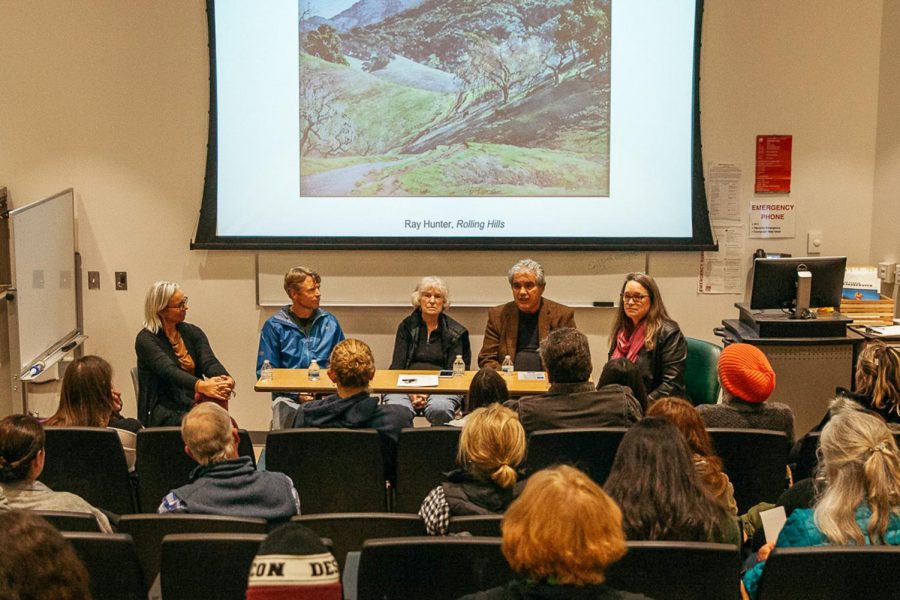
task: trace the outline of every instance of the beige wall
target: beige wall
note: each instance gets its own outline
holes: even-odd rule
[[[134,362],[133,339],[141,324],[143,292],[158,278],[179,281],[191,299],[189,318],[207,332],[219,357],[239,382],[233,412],[244,427],[265,429],[269,416],[267,397],[251,391],[259,326],[271,314],[254,303],[254,254],[244,251],[189,251],[202,193],[207,125],[208,70],[205,4],[200,1],[133,2],[110,0],[85,2],[0,0],[0,82],[0,184],[9,186],[14,207],[74,186],[83,269],[101,271],[102,290],[85,290],[86,350],[111,360],[130,415],[135,409],[128,373]],[[744,166],[743,204],[751,200],[754,136],[765,132],[794,135],[793,201],[798,204],[798,238],[771,242],[748,241],[748,253],[756,247],[805,254],[807,229],[825,232],[825,254],[847,254],[853,264],[872,259],[873,205],[896,214],[897,128],[894,120],[891,139],[876,138],[879,102],[879,57],[893,84],[881,81],[882,114],[886,97],[896,98],[898,61],[895,34],[900,31],[895,6],[887,13],[882,34],[882,1],[796,0],[706,0],[701,77],[702,137],[706,161],[734,161]],[[714,340],[711,329],[733,313],[734,296],[696,295],[697,253],[651,253],[648,262],[651,273],[659,277],[669,310],[690,336]],[[335,308],[347,335],[363,338],[373,346],[379,367],[388,366],[396,325],[407,309]],[[611,312],[584,308],[575,317],[590,336],[597,368],[603,363]],[[469,327],[477,352],[485,320],[482,309],[456,309],[453,315]],[[874,191],[876,166],[891,162],[886,145],[893,149],[894,163],[878,170],[895,181]],[[115,292],[111,280],[117,269],[129,272],[129,291]],[[54,386],[39,389],[37,403],[52,409]],[[509,266],[497,264],[499,277]],[[409,253],[413,269],[417,254]]]

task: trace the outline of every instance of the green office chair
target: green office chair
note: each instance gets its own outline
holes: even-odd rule
[[[717,365],[722,348],[715,344],[698,339],[686,337],[687,347],[687,353],[685,379],[685,384],[688,396],[694,405],[705,404],[715,404],[718,400],[720,386],[717,375]]]

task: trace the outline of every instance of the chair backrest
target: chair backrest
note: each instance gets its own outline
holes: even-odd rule
[[[155,512],[165,495],[171,490],[188,484],[190,472],[199,465],[185,453],[179,427],[156,427],[143,429],[137,433],[136,455],[136,470],[139,475],[138,484],[138,496],[142,511],[149,513]],[[240,456],[249,456],[256,461],[249,433],[245,430],[239,430],[239,444],[238,451]]]
[[[361,552],[358,575],[358,600],[381,600],[385,598],[427,598],[431,600],[455,599],[463,595],[505,584],[513,578],[513,574],[502,554],[500,538],[470,537],[400,538],[370,540],[364,544]]]
[[[95,516],[90,513],[86,513],[62,511],[33,511],[45,519],[58,530],[62,532],[90,532],[101,533],[100,526]]]
[[[710,428],[708,432],[718,455],[723,461],[724,469],[734,487],[734,494],[739,510],[743,512],[760,502],[775,502],[785,489],[788,448],[787,436],[784,432],[767,430]]]
[[[139,367],[135,366],[130,369],[130,374],[133,386],[136,399],[140,397],[139,390],[139,377],[138,368]]]
[[[461,516],[451,516],[449,521],[448,534],[456,534],[466,532],[474,536],[491,537],[501,537],[501,524],[503,515],[463,515]]]
[[[342,512],[383,512],[387,510],[385,479],[381,440],[375,429],[331,429],[302,428],[269,432],[266,445],[266,470],[285,473],[290,477],[299,493],[303,514]]]
[[[686,338],[687,348],[687,355],[685,369],[685,384],[688,396],[694,405],[703,404],[715,404],[718,400],[720,386],[717,373],[717,364],[722,350],[720,346],[706,341],[693,338]]]
[[[195,600],[200,597],[221,600],[244,600],[247,586],[250,567],[260,545],[266,536],[262,534],[202,534],[178,534],[166,535],[162,542],[161,567],[161,594],[167,600]]]
[[[72,532],[64,532],[63,536],[72,544],[77,555],[84,564],[89,575],[91,594],[94,600],[143,600],[147,597],[143,577],[131,537],[124,534],[115,534]]]
[[[625,556],[606,570],[607,583],[614,589],[644,594],[653,598],[664,598],[674,600],[693,600],[699,598],[714,598],[724,600],[740,598],[740,579],[741,557],[735,545],[724,544],[669,541],[633,541],[627,543],[628,551]]]
[[[627,429],[623,427],[613,428],[577,428],[541,431],[533,432],[528,441],[526,463],[527,472],[531,474],[541,469],[557,464],[570,464],[584,471],[596,482],[602,485],[609,475],[617,449]]]
[[[793,469],[793,479],[797,481],[810,477],[815,473],[818,463],[817,451],[820,440],[821,432],[810,432],[801,439],[799,443],[799,452],[797,457],[797,461]]]
[[[320,536],[331,539],[333,553],[339,564],[342,572],[346,563],[347,552],[360,551],[365,541],[370,539],[403,537],[426,536],[424,524],[418,515],[387,513],[323,513],[292,517],[292,521],[300,522]]]
[[[128,514],[136,512],[136,503],[124,451],[117,433],[106,428],[68,427],[46,427],[45,453],[46,457],[44,469],[39,479],[54,491],[64,491],[76,494],[92,505],[119,514]]]
[[[267,530],[267,522],[263,519],[170,513],[168,514],[144,514],[126,515],[121,518],[118,527],[119,532],[128,534],[132,537],[145,580],[148,590],[160,571],[161,549],[163,537],[170,534],[213,533],[233,533],[264,534]]]
[[[443,474],[454,469],[456,465],[456,456],[461,429],[454,427],[430,427],[426,428],[406,428],[400,432],[397,451],[397,475],[394,504],[394,511],[399,512],[417,513],[422,501],[429,492],[444,481]]]
[[[768,558],[760,583],[758,600],[791,600],[799,598],[813,598],[831,600],[850,598],[864,598],[868,600],[882,600],[897,599],[900,588],[900,546],[824,546],[820,547],[775,548]]]

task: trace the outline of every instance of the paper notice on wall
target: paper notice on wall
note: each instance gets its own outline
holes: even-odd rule
[[[700,267],[698,283],[698,292],[704,294],[743,294],[743,286],[744,274],[742,266],[746,260],[744,226],[714,226],[713,229],[719,245],[719,252],[700,252]]]
[[[750,203],[749,238],[795,238],[796,225],[795,218],[795,204],[789,201],[777,202],[755,200]]]
[[[722,221],[741,221],[740,202],[740,183],[742,172],[738,165],[731,163],[710,163],[707,176],[707,193],[710,218],[711,222]]]

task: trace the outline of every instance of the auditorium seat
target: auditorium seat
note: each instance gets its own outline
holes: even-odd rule
[[[712,440],[716,453],[722,460],[725,471],[734,487],[734,496],[740,511],[745,512],[759,502],[775,502],[786,487],[786,467],[788,455],[788,444],[785,432],[753,429],[739,429],[709,428],[707,430]]]
[[[58,530],[64,532],[90,532],[101,533],[100,526],[95,516],[90,513],[85,513],[61,511],[43,511],[32,511],[45,519]]]
[[[501,540],[497,538],[444,536],[440,537],[379,539],[367,541],[363,546],[360,558],[357,584],[359,600],[382,600],[386,598],[426,598],[430,600],[448,600],[458,598],[463,595],[505,584],[513,578],[513,574],[501,552]]]
[[[137,435],[136,454],[136,471],[138,475],[138,494],[141,510],[146,513],[155,513],[163,498],[169,491],[190,483],[189,474],[199,464],[185,454],[184,446],[179,427],[155,427],[140,430]],[[240,430],[238,451],[240,456],[249,456],[256,461],[249,433],[245,430]]]
[[[529,475],[537,471],[556,464],[567,464],[577,467],[586,473],[601,486],[609,475],[617,449],[627,429],[623,427],[613,428],[577,428],[537,431],[528,438],[525,466]]]
[[[207,533],[203,534],[172,534],[164,536],[161,548],[161,593],[164,600],[195,600],[202,598],[221,600],[245,600],[245,596],[250,567],[260,545],[265,538],[265,534]]]
[[[502,515],[464,515],[462,516],[451,516],[449,521],[448,534],[456,534],[466,532],[473,536],[492,537],[501,537],[501,527]]]
[[[331,539],[333,552],[343,572],[347,553],[360,551],[365,541],[370,539],[421,536],[427,535],[424,525],[419,515],[386,513],[326,513],[291,517],[291,521],[300,523],[309,528],[320,536]]]
[[[88,533],[80,532],[64,532],[63,536],[72,544],[76,553],[85,566],[89,575],[91,596],[95,600],[146,600],[146,590],[143,577],[133,542],[130,536],[123,534]]]
[[[444,474],[456,468],[456,457],[461,429],[454,427],[428,427],[424,428],[407,428],[400,431],[397,453],[397,472],[394,505],[394,512],[417,513],[422,502],[427,494],[445,480]]]
[[[720,346],[706,341],[687,337],[686,341],[687,345],[687,355],[685,367],[685,385],[688,397],[694,405],[703,404],[715,404],[718,400],[720,386],[718,378],[717,367],[719,356],[723,350]]]
[[[299,493],[302,514],[345,512],[385,512],[387,508],[387,496],[380,435],[373,429],[333,429],[300,428],[269,432],[265,449],[267,470],[285,473],[292,479]]]
[[[179,533],[183,534],[200,533],[232,533],[265,534],[268,528],[265,519],[228,517],[221,516],[169,513],[167,514],[145,514],[125,515],[120,520],[118,528],[120,533],[128,534],[132,537],[145,580],[145,585],[150,588],[160,571],[161,550],[162,540],[166,535]]]
[[[629,541],[627,555],[606,569],[606,582],[614,589],[644,594],[652,598],[672,600],[693,600],[703,598],[723,600],[735,600],[740,598],[740,578],[741,560],[739,552],[734,545],[726,544],[668,541]]]
[[[45,464],[39,479],[54,491],[72,492],[94,506],[118,514],[128,514],[136,512],[136,500],[129,475],[125,454],[117,433],[111,429],[80,427],[46,427]]]
[[[900,546],[823,546],[821,547],[775,548],[768,558],[760,581],[758,600],[794,600],[800,598],[813,598],[827,600],[842,600],[850,598],[863,598],[867,600],[896,600],[900,587]]]

